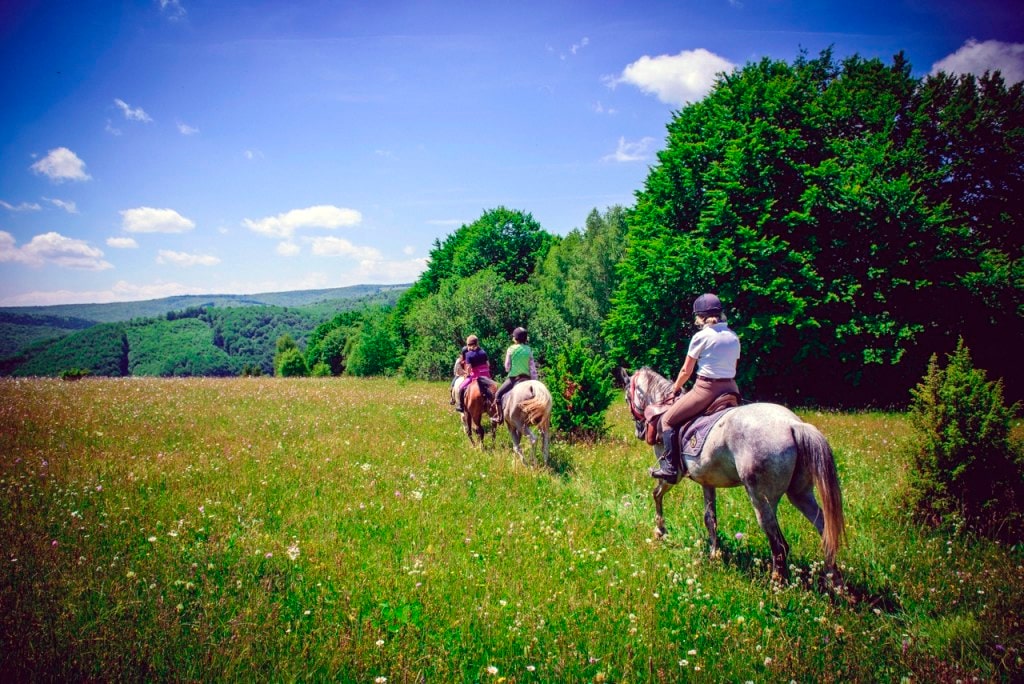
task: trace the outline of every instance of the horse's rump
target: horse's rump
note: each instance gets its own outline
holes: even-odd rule
[[[511,414],[519,410],[525,418],[527,424],[536,425],[546,431],[550,426],[550,418],[552,399],[550,393],[544,385],[538,381],[531,380],[518,383],[510,390],[510,395],[505,404]]]

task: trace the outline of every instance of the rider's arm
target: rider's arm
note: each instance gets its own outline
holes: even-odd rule
[[[673,385],[673,392],[676,393],[680,392],[683,386],[692,374],[696,364],[697,359],[688,355]]]
[[[507,374],[510,371],[511,365],[511,354],[513,348],[509,347],[506,352],[504,363],[504,367]]]
[[[531,379],[536,380],[538,379],[538,374],[535,360],[531,352],[529,359],[529,362]]]

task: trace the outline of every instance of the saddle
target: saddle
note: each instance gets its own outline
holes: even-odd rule
[[[724,416],[726,411],[739,405],[741,398],[740,394],[733,392],[725,392],[714,399],[710,405],[702,412],[683,425],[677,432],[681,445],[688,448],[686,453],[697,453],[703,445],[704,440],[711,428],[720,418]],[[675,403],[675,396],[662,404],[652,405],[645,408],[644,415],[647,425],[645,440],[650,446],[660,443],[662,438],[661,416]],[[703,420],[711,416],[715,416],[713,420]],[[692,446],[687,447],[690,442],[695,442]]]

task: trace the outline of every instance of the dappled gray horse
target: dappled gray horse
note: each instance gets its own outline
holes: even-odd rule
[[[526,464],[526,460],[520,445],[521,437],[525,434],[531,442],[531,453],[533,464],[538,463],[536,453],[538,437],[531,428],[536,427],[540,433],[545,466],[549,464],[550,423],[552,402],[551,394],[544,384],[536,380],[528,380],[517,383],[503,399],[504,417],[512,438],[514,451]]]
[[[832,451],[826,439],[818,429],[802,420],[786,407],[769,403],[753,403],[734,408],[718,421],[697,456],[684,455],[687,476],[703,487],[705,505],[704,516],[712,556],[720,555],[716,511],[716,488],[743,486],[754,508],[758,523],[767,536],[772,551],[772,575],[774,579],[789,578],[787,559],[789,548],[777,521],[777,505],[784,493],[821,534],[826,570],[835,571],[835,558],[845,527],[841,493]],[[626,389],[626,400],[636,424],[636,437],[644,439],[647,428],[644,411],[647,406],[664,402],[672,396],[672,383],[646,366],[631,375],[624,369],[619,370]],[[662,496],[674,486],[660,479],[653,493],[656,510],[656,536],[665,536]],[[653,447],[659,458],[663,447],[660,441]],[[816,486],[824,508],[819,506],[814,493]]]

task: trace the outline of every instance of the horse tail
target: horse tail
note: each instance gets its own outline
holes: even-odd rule
[[[799,455],[811,474],[821,500],[824,517],[824,527],[822,538],[826,567],[834,567],[837,551],[845,536],[845,519],[842,506],[842,497],[834,457],[830,446],[824,435],[813,425],[803,422],[792,425],[792,431]]]
[[[530,424],[536,425],[542,430],[547,432],[550,428],[550,420],[552,399],[550,393],[546,391],[538,391],[538,385],[532,385],[529,387],[532,397],[521,402],[520,407],[526,416]]]

